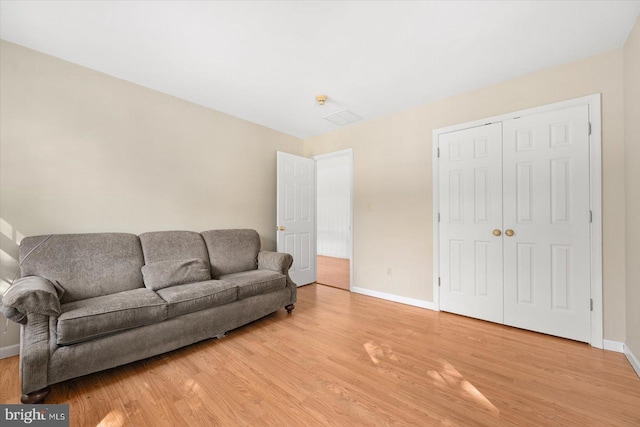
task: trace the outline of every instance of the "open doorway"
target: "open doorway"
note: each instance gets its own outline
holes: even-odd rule
[[[353,192],[352,177],[352,149],[315,156],[316,166],[316,190],[317,228],[316,232],[317,252],[317,282],[326,285],[343,289],[350,290],[352,279],[352,217],[353,205],[352,196]]]

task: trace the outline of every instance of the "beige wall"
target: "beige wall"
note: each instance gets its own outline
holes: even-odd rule
[[[200,230],[237,227],[256,228],[261,235],[264,249],[275,249],[276,150],[302,155],[303,145],[300,139],[163,94],[3,41],[0,47],[0,141],[1,278],[4,282],[12,277],[16,264],[18,243],[22,235],[114,231],[138,233],[155,230],[173,229]],[[17,343],[17,328],[12,327],[7,335],[0,331],[1,347]]]
[[[624,111],[625,119],[624,134],[625,138],[626,218],[626,329],[626,343],[636,357],[640,358],[640,220],[640,159],[640,19],[639,17],[624,47]]]
[[[13,275],[20,236],[54,232],[124,231],[137,233],[150,230],[249,227],[259,229],[265,248],[275,248],[275,150],[303,154],[299,139],[2,41],[0,48],[0,115],[0,266],[3,281]],[[590,58],[347,127],[303,141],[306,157],[348,148],[354,148],[354,286],[432,302],[431,133],[433,129],[595,93],[602,92],[603,122],[604,291],[605,339],[628,342],[635,353],[640,354],[640,318],[636,310],[640,302],[638,259],[640,252],[640,229],[631,222],[631,213],[638,212],[638,168],[627,168],[627,206],[625,210],[625,154],[629,162],[639,158],[640,134],[638,116],[638,23],[624,48]],[[625,332],[625,212],[631,238],[627,240],[627,320],[629,330]],[[17,343],[17,328],[11,327],[8,334],[0,334],[0,347]],[[393,268],[393,276],[386,275],[388,266]],[[623,108],[627,121],[623,127]]]
[[[604,248],[604,335],[606,339],[625,341],[625,299],[624,224],[625,220],[623,110],[623,50],[619,49],[566,65],[530,74],[505,82],[357,124],[305,140],[305,155],[310,156],[353,147],[354,169],[354,286],[420,300],[432,301],[432,172],[431,139],[433,129],[596,93],[602,93]],[[394,268],[391,278],[386,274],[387,266]]]

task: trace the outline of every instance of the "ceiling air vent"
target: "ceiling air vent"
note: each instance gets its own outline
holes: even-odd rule
[[[323,117],[329,121],[338,126],[343,126],[357,121],[363,119],[360,116],[348,110],[343,110]]]

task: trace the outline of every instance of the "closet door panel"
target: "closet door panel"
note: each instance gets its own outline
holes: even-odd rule
[[[442,310],[496,322],[503,323],[502,245],[500,237],[493,234],[493,230],[501,230],[502,216],[502,142],[502,125],[497,123],[440,135],[438,140],[440,151],[439,173],[440,239],[440,306]]]
[[[589,160],[588,105],[571,108],[504,121],[503,143],[504,263],[504,322],[509,325],[586,342],[590,340],[590,295]],[[507,230],[513,230],[513,235],[509,236]]]

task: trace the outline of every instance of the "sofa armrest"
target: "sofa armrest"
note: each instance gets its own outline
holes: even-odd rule
[[[259,251],[258,256],[258,269],[266,269],[276,271],[281,273],[287,275],[289,270],[293,263],[293,258],[290,254],[270,251]]]
[[[28,316],[34,314],[49,316],[59,316],[61,312],[60,299],[64,291],[59,285],[39,276],[29,276],[18,279],[3,295],[1,309],[5,317],[17,323],[26,324]]]
[[[294,304],[297,300],[297,284],[293,281],[289,275],[289,270],[293,263],[293,258],[291,254],[269,251],[259,251],[258,256],[258,269],[266,269],[276,271],[286,276],[286,283],[291,292],[290,297],[289,304]]]

